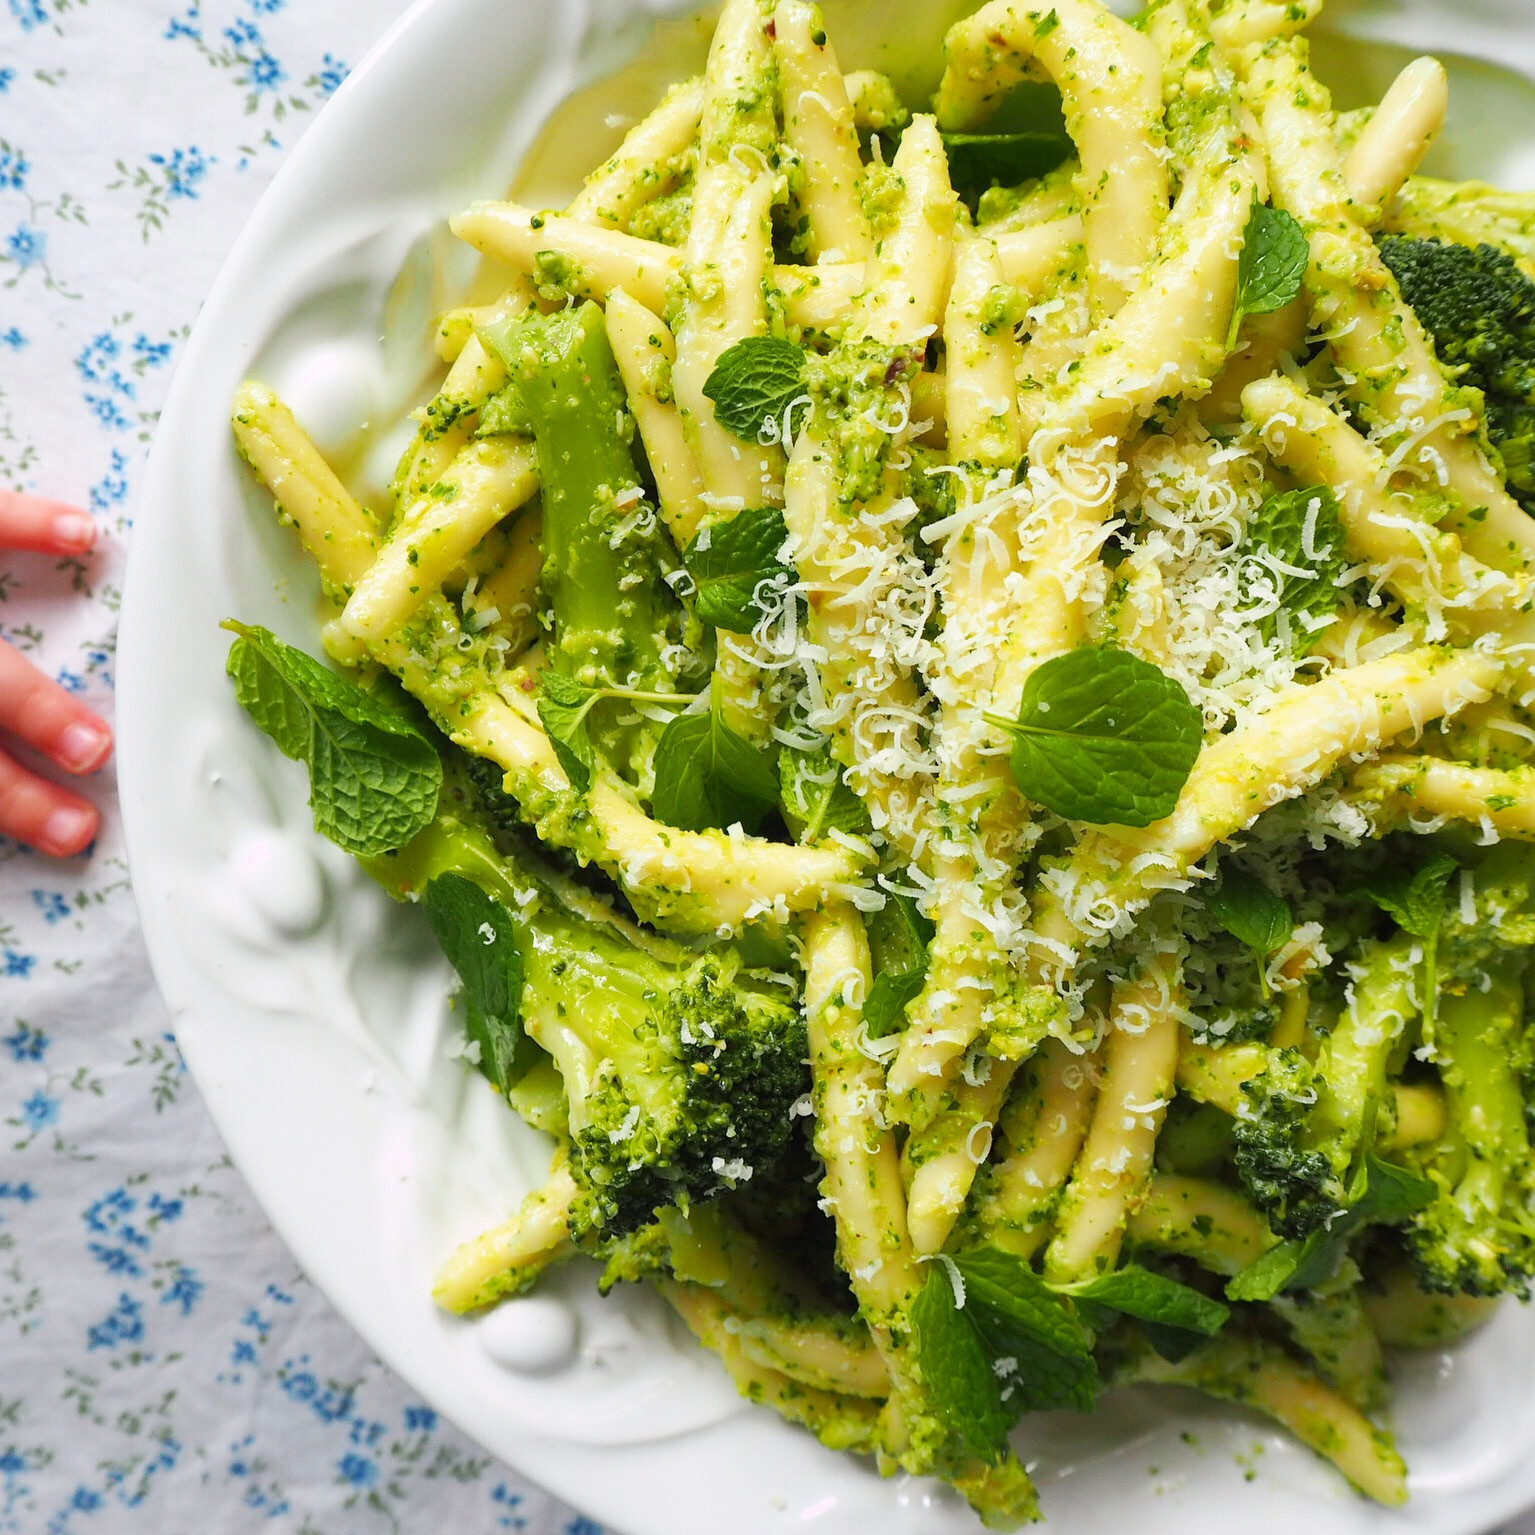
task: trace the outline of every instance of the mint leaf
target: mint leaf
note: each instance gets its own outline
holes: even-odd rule
[[[748,508],[702,529],[683,553],[683,563],[697,587],[696,612],[701,621],[732,632],[750,633],[765,611],[756,594],[766,584],[788,585],[798,578],[795,570],[777,557],[788,536],[783,513],[778,507]]]
[[[1269,1249],[1231,1279],[1225,1287],[1225,1295],[1232,1300],[1242,1302],[1259,1302],[1271,1300],[1291,1285],[1317,1233],[1305,1239],[1285,1241]],[[1330,1269],[1322,1277],[1328,1277]]]
[[[1148,1323],[1210,1337],[1219,1332],[1230,1317],[1230,1308],[1195,1289],[1138,1265],[1130,1264],[1114,1271],[1058,1288],[1075,1299],[1090,1301]]]
[[[516,921],[510,911],[471,879],[448,872],[429,881],[422,901],[437,941],[461,980],[466,1007],[466,1033],[480,1047],[478,1068],[504,1096],[537,1060],[539,1053],[520,1025],[523,966]]]
[[[1432,1204],[1437,1196],[1437,1186],[1429,1179],[1405,1167],[1384,1160],[1368,1152],[1350,1190],[1351,1203],[1346,1216],[1356,1224],[1399,1224]]]
[[[1437,1187],[1430,1180],[1367,1151],[1349,1182],[1346,1208],[1327,1227],[1319,1228],[1302,1240],[1285,1241],[1263,1254],[1227,1284],[1225,1294],[1236,1301],[1266,1301],[1287,1290],[1314,1288],[1327,1282],[1337,1271],[1351,1235],[1368,1224],[1398,1225],[1434,1202]]]
[[[1299,295],[1310,260],[1309,242],[1303,228],[1290,213],[1258,203],[1253,208],[1247,225],[1238,270],[1238,288],[1227,347],[1234,342],[1242,320],[1248,316],[1268,314],[1285,307]]]
[[[933,1263],[924,1286],[911,1307],[910,1316],[923,1383],[945,1421],[976,1457],[995,1464],[1007,1453],[1007,1437],[1018,1415],[1002,1401],[1003,1386],[993,1367],[993,1358],[973,1321],[957,1304],[954,1288],[943,1264]]]
[[[887,891],[885,906],[865,918],[871,952],[873,981],[863,1011],[869,1037],[878,1039],[903,1028],[906,1006],[920,993],[927,976],[930,946],[934,935],[934,925],[922,915],[913,899],[901,893]]]
[[[1398,873],[1381,876],[1362,887],[1364,894],[1379,907],[1386,911],[1405,932],[1424,940],[1436,938],[1446,909],[1446,888],[1450,877],[1458,867],[1457,860],[1446,854],[1436,854],[1410,874]]]
[[[1063,131],[1041,130],[1003,133],[942,133],[941,137],[947,153],[951,183],[955,191],[972,204],[979,195],[996,186],[1011,188],[1057,168],[1074,152],[1072,139]]]
[[[1425,1033],[1431,1034],[1437,1014],[1437,952],[1440,929],[1446,908],[1446,890],[1449,879],[1459,866],[1454,858],[1443,853],[1434,855],[1410,875],[1398,873],[1385,875],[1363,887],[1363,893],[1392,917],[1401,929],[1424,942],[1424,1003]]]
[[[1259,629],[1268,640],[1278,632],[1281,611],[1297,619],[1330,617],[1338,611],[1342,598],[1339,583],[1350,564],[1338,498],[1328,486],[1313,486],[1271,495],[1253,516],[1247,533],[1254,559],[1277,589],[1279,608],[1259,619]],[[1304,623],[1296,626],[1297,649],[1305,651],[1316,631]]]
[[[856,836],[867,835],[873,828],[864,802],[843,781],[840,768],[824,744],[812,752],[786,747],[779,756],[780,803],[789,828],[801,842],[814,843],[833,830]]]
[[[1199,753],[1203,738],[1203,718],[1180,684],[1153,665],[1120,648],[1087,646],[1050,659],[1033,671],[1026,682],[1017,722],[986,716],[1014,737],[1010,765],[1019,790],[1029,799],[1070,820],[1142,827],[1170,815]]]
[[[984,1247],[964,1254],[953,1260],[963,1280],[966,1294],[964,1311],[971,1317],[991,1355],[994,1370],[1002,1381],[1002,1400],[1017,1413],[1065,1407],[1087,1410],[1095,1401],[1102,1384],[1092,1352],[1092,1338],[1068,1300],[1052,1292],[1022,1258]]]
[[[782,416],[794,400],[805,392],[805,353],[795,343],[775,337],[750,337],[736,343],[721,354],[704,385],[704,393],[714,404],[716,420],[734,435],[755,442],[770,421],[775,438],[779,434]]]
[[[1202,898],[1205,908],[1225,930],[1264,960],[1282,948],[1293,935],[1295,923],[1289,903],[1254,876],[1242,870],[1231,868],[1223,872],[1219,883],[1204,892]]]
[[[755,831],[778,803],[778,778],[771,758],[727,726],[715,699],[706,712],[678,715],[663,730],[654,753],[653,815],[667,824],[694,831],[727,827],[739,821],[747,831]]]
[[[586,725],[586,718],[593,704],[604,695],[602,690],[545,668],[539,674],[536,706],[539,717],[562,769],[576,792],[585,793],[597,766],[597,756]]]
[[[436,746],[409,717],[262,628],[227,620],[222,626],[236,635],[226,663],[238,702],[287,757],[308,764],[315,829],[344,850],[362,858],[400,848],[426,826],[436,813],[444,774]]]

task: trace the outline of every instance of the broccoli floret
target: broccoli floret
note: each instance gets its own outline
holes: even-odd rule
[[[1249,1112],[1239,1117],[1234,1127],[1234,1166],[1252,1198],[1269,1216],[1275,1230],[1290,1238],[1304,1237],[1346,1208],[1349,1175],[1377,1113],[1388,1111],[1387,1071],[1393,1051],[1417,1011],[1413,992],[1414,950],[1410,936],[1401,935],[1388,941],[1363,945],[1347,1005],[1312,1063],[1293,1047],[1269,1050],[1265,1070],[1245,1086]]]
[[[1233,1122],[1233,1161],[1241,1181],[1256,1204],[1265,1211],[1274,1229],[1288,1237],[1303,1237],[1338,1212],[1341,1187],[1328,1156],[1307,1143],[1318,1096],[1314,1068],[1296,1048],[1285,1048],[1269,1052],[1267,1069],[1244,1087],[1250,1112]]]
[[[398,895],[417,896],[438,876],[454,873],[475,883],[505,909],[521,969],[520,1027],[558,1066],[568,1108],[571,1171],[580,1190],[569,1219],[576,1240],[620,1235],[645,1225],[662,1206],[687,1206],[756,1177],[774,1176],[795,1136],[792,1107],[810,1088],[806,1034],[799,1011],[779,993],[756,985],[730,953],[699,957],[622,922],[585,891],[565,887],[509,841],[498,847],[471,814],[447,796],[436,820],[407,847],[369,863],[370,871]]]
[[[1527,510],[1535,507],[1535,286],[1507,252],[1488,244],[1471,246],[1390,234],[1379,241],[1383,258],[1397,279],[1404,297],[1432,336],[1438,356],[1447,366],[1461,370],[1464,381],[1479,388],[1485,396],[1488,435],[1502,458],[1509,489]]]

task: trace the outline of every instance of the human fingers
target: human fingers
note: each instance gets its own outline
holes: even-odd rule
[[[64,555],[83,554],[92,548],[96,539],[96,525],[87,513],[73,506],[20,492],[0,489],[0,548]]]
[[[10,644],[0,640],[0,728],[41,752],[69,774],[92,773],[106,761],[112,751],[112,732],[108,726],[71,693],[44,675]]]
[[[82,797],[25,769],[6,754],[0,752],[0,835],[8,836],[54,856],[71,856],[84,850],[96,836],[101,818],[96,807]]]

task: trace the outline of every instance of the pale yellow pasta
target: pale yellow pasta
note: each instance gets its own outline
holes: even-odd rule
[[[687,298],[676,332],[677,355],[672,370],[673,389],[686,431],[700,467],[708,507],[726,515],[750,507],[782,501],[783,458],[780,448],[741,441],[718,422],[704,387],[721,354],[735,342],[767,331],[767,313],[764,283],[771,269],[771,203],[774,179],[768,170],[744,170],[732,160],[700,169],[686,251],[684,279]]]
[[[946,157],[934,118],[919,113],[907,128],[891,165],[900,188],[888,225],[879,229],[852,319],[853,333],[893,346],[921,345],[938,325],[949,280],[952,237],[958,203],[949,181]]]
[[[1066,931],[1085,936],[1085,910],[1101,897],[1134,909],[1187,870],[1217,844],[1245,828],[1266,809],[1319,783],[1347,758],[1379,751],[1384,745],[1489,696],[1503,668],[1496,659],[1474,652],[1422,647],[1336,673],[1315,684],[1293,684],[1265,710],[1204,747],[1171,815],[1143,830],[1092,831],[1081,838],[1068,879],[1044,891],[1041,909],[1060,912]]]
[[[994,242],[1003,280],[1033,295],[1038,295],[1069,260],[1073,251],[1083,243],[1084,227],[1080,214],[1071,213],[1016,230],[995,232],[992,226],[983,225],[980,232]]]
[[[803,0],[785,0],[775,8],[773,49],[777,61],[783,114],[784,141],[799,163],[790,183],[794,207],[806,222],[807,252],[814,262],[866,260],[872,247],[872,234],[862,201],[862,165],[853,109],[818,7]]]
[[[1407,1500],[1406,1468],[1384,1431],[1375,1427],[1364,1414],[1276,1345],[1251,1337],[1225,1335],[1177,1365],[1148,1356],[1137,1378],[1190,1386],[1251,1408],[1272,1417],[1337,1468],[1355,1487],[1382,1504],[1399,1505]]]
[[[997,245],[983,235],[965,234],[956,244],[952,284],[943,326],[947,360],[945,410],[949,451],[953,461],[992,470],[1012,467],[1022,458],[1022,429],[1017,406],[1017,376],[1022,356],[1005,309],[995,312],[1004,279]]]
[[[495,525],[538,492],[537,457],[528,441],[504,435],[476,440],[458,453],[431,488],[406,508],[379,549],[376,560],[357,581],[336,625],[363,646],[383,641],[412,618],[426,600],[440,591],[448,576]]]
[[[720,1359],[743,1395],[773,1407],[783,1416],[812,1430],[830,1449],[845,1450],[868,1448],[873,1440],[879,1412],[878,1404],[863,1398],[819,1390],[753,1359],[738,1333],[738,1316],[704,1285],[662,1279],[658,1288],[696,1337]]]
[[[675,358],[675,340],[662,319],[619,288],[610,293],[605,313],[606,330],[656,483],[660,510],[678,548],[685,548],[696,534],[705,514],[704,482],[672,391],[672,368]]]
[[[1043,1245],[1049,1233],[1048,1220],[1076,1162],[1091,1123],[1099,1085],[1098,1056],[1075,1053],[1059,1039],[1051,1039],[1023,1069],[1025,1087],[1018,1089],[1002,1114],[999,1129],[1006,1151],[987,1171],[985,1184],[977,1200],[977,1221],[988,1242],[1027,1258]]]
[[[476,249],[529,275],[539,271],[541,254],[557,258],[552,266],[545,262],[544,271],[558,277],[560,285],[579,296],[603,301],[613,288],[622,287],[652,310],[665,310],[670,285],[681,275],[682,254],[672,248],[610,229],[588,225],[556,213],[539,213],[510,202],[481,202],[449,221],[454,233]]]
[[[1430,820],[1440,818],[1469,822],[1499,835],[1524,840],[1535,839],[1535,769],[1524,767],[1508,770],[1478,767],[1439,758],[1386,755],[1359,767],[1349,776],[1349,797],[1379,814],[1388,826],[1398,819]]]
[[[249,380],[237,392],[232,408],[232,427],[241,452],[271,490],[283,515],[293,521],[304,549],[317,561],[329,583],[343,595],[363,576],[375,557],[378,528],[372,517],[358,505],[286,407],[269,388]]]
[[[1352,397],[1393,457],[1393,467],[1418,475],[1431,488],[1445,487],[1460,500],[1452,525],[1473,557],[1498,569],[1522,569],[1535,554],[1535,526],[1507,491],[1477,442],[1480,414],[1475,397],[1449,383],[1421,323],[1402,299],[1366,228],[1355,218],[1327,111],[1328,95],[1307,69],[1294,43],[1264,50],[1248,66],[1247,88],[1267,140],[1270,179],[1275,201],[1302,222],[1310,240],[1311,262],[1306,279],[1317,323],[1325,330]]]
[[[1329,485],[1337,494],[1351,552],[1369,563],[1380,582],[1410,607],[1428,612],[1430,638],[1442,637],[1447,622],[1473,634],[1495,622],[1511,640],[1527,631],[1532,578],[1528,570],[1510,574],[1484,566],[1465,552],[1459,537],[1437,527],[1415,495],[1391,490],[1387,456],[1336,413],[1285,376],[1273,376],[1249,385],[1242,395],[1244,411],[1260,430],[1270,454],[1307,484]]]
[[[1006,91],[1038,67],[1049,73],[1061,90],[1068,126],[1082,162],[1078,178],[1095,311],[1112,315],[1128,297],[1152,254],[1169,201],[1167,168],[1162,155],[1162,61],[1147,38],[1091,0],[1057,0],[1034,8],[1014,0],[994,0],[951,30],[945,42],[946,68],[934,108],[946,128],[965,128],[977,122]]]
[[[566,210],[569,217],[615,229],[623,229],[641,204],[669,189],[676,182],[671,163],[680,159],[698,135],[703,108],[703,82],[698,78],[672,86],[659,105],[627,134],[616,153],[589,176]]]
[[[817,1388],[860,1397],[884,1399],[891,1390],[889,1371],[866,1329],[835,1325],[813,1318],[756,1316],[741,1322],[737,1334],[744,1354],[759,1364],[779,1370],[794,1379]]]
[[[481,1308],[525,1289],[549,1263],[574,1255],[575,1249],[566,1222],[578,1191],[565,1157],[560,1154],[547,1182],[530,1193],[510,1220],[462,1244],[445,1263],[434,1285],[433,1299],[446,1310],[461,1313]]]
[[[1176,964],[1164,955],[1149,959],[1143,975],[1116,987],[1104,1043],[1101,1080],[1091,1124],[1056,1216],[1057,1231],[1045,1252],[1045,1274],[1058,1282],[1072,1281],[1115,1266],[1129,1213],[1139,1201],[1151,1172],[1155,1143],[1172,1094],[1175,1069],[1179,1060],[1181,987]]]
[[[1396,196],[1410,175],[1414,174],[1444,125],[1449,103],[1448,75],[1442,63],[1431,56],[1415,59],[1400,72],[1342,163],[1342,175],[1349,194],[1361,213],[1367,208],[1381,208]],[[1365,222],[1376,222],[1378,214]]]

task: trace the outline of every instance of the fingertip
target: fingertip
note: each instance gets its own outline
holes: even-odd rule
[[[39,832],[36,844],[40,850],[58,857],[74,856],[82,852],[94,841],[100,826],[100,811],[84,801],[58,807],[49,813]]]
[[[94,719],[74,721],[66,726],[57,737],[51,754],[55,761],[68,772],[79,775],[94,773],[102,767],[111,755],[114,745],[112,731],[103,723]]]
[[[66,510],[53,517],[50,530],[55,551],[62,554],[82,554],[90,551],[95,545],[97,538],[97,528],[93,519],[87,514],[73,510]]]

